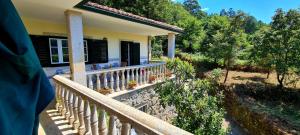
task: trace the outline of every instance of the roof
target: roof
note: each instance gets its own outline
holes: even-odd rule
[[[112,8],[107,6],[101,5],[97,3],[91,2],[87,0],[83,0],[83,1],[76,5],[75,7],[82,9],[87,10],[98,13],[126,20],[138,23],[142,23],[143,24],[148,25],[159,28],[171,31],[181,33],[183,32],[183,29],[179,27],[162,22],[151,19],[141,16],[130,13],[114,8]]]

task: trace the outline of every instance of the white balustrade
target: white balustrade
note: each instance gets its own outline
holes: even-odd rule
[[[81,135],[107,135],[105,134],[114,135],[120,133],[123,135],[127,135],[131,134],[131,127],[135,130],[138,135],[146,134],[153,135],[163,134],[178,135],[190,135],[190,133],[174,126],[157,118],[147,114],[107,96],[101,94],[82,85],[72,81],[60,75],[53,76],[53,79],[56,87],[57,95],[56,99],[58,104],[57,106],[61,107],[61,111],[59,113],[66,118],[74,129],[78,129],[78,134]],[[150,72],[149,68],[143,68],[144,76],[148,76],[144,73]],[[106,115],[107,113],[109,117],[109,121],[107,124]],[[125,74],[125,70],[123,70],[122,74]],[[117,126],[121,124],[121,129]],[[124,80],[125,76],[120,80]],[[99,72],[99,77],[101,76]]]
[[[88,71],[87,74],[88,88],[98,90],[105,88],[110,88],[113,92],[117,92],[121,90],[126,90],[127,86],[128,88],[129,81],[136,81],[138,87],[144,85],[149,82],[149,78],[151,75],[155,75],[157,81],[158,80],[162,80],[164,77],[164,71],[165,63],[161,62],[162,63],[155,63],[135,66],[121,67],[109,69],[105,69],[93,71]]]

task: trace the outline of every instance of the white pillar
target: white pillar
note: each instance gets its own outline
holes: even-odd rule
[[[169,33],[168,36],[168,57],[172,59],[175,57],[175,34],[173,33]]]
[[[152,37],[150,36],[148,36],[148,64],[151,60],[152,56],[152,46],[151,41]]]
[[[66,10],[65,12],[67,24],[68,43],[69,57],[71,75],[73,80],[85,86],[86,86],[87,82],[86,81],[86,77],[85,64],[84,55],[83,36],[83,30],[82,15],[81,13],[76,11]]]

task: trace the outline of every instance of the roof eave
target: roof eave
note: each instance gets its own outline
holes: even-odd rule
[[[111,12],[97,8],[84,4],[86,3],[90,0],[84,0],[82,1],[73,7],[75,8],[79,8],[80,9],[89,11],[97,13],[102,14],[113,17],[125,20],[130,21],[137,23],[138,23],[155,27],[166,30],[171,31],[177,33],[182,33],[185,31],[182,29],[178,29],[169,27],[162,25],[158,25],[160,24],[153,23],[146,21],[141,20],[127,16],[117,14],[113,12]]]

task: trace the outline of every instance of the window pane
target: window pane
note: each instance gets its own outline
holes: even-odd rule
[[[58,55],[58,49],[56,48],[51,48],[51,51],[52,55]]]
[[[50,42],[51,47],[57,47],[57,40],[55,39],[51,39]]]
[[[68,47],[67,44],[67,40],[62,40],[62,47]]]
[[[68,48],[62,48],[63,54],[68,54]]]
[[[52,63],[58,63],[59,62],[59,58],[58,55],[52,55]]]
[[[63,62],[69,62],[69,55],[63,55]]]

